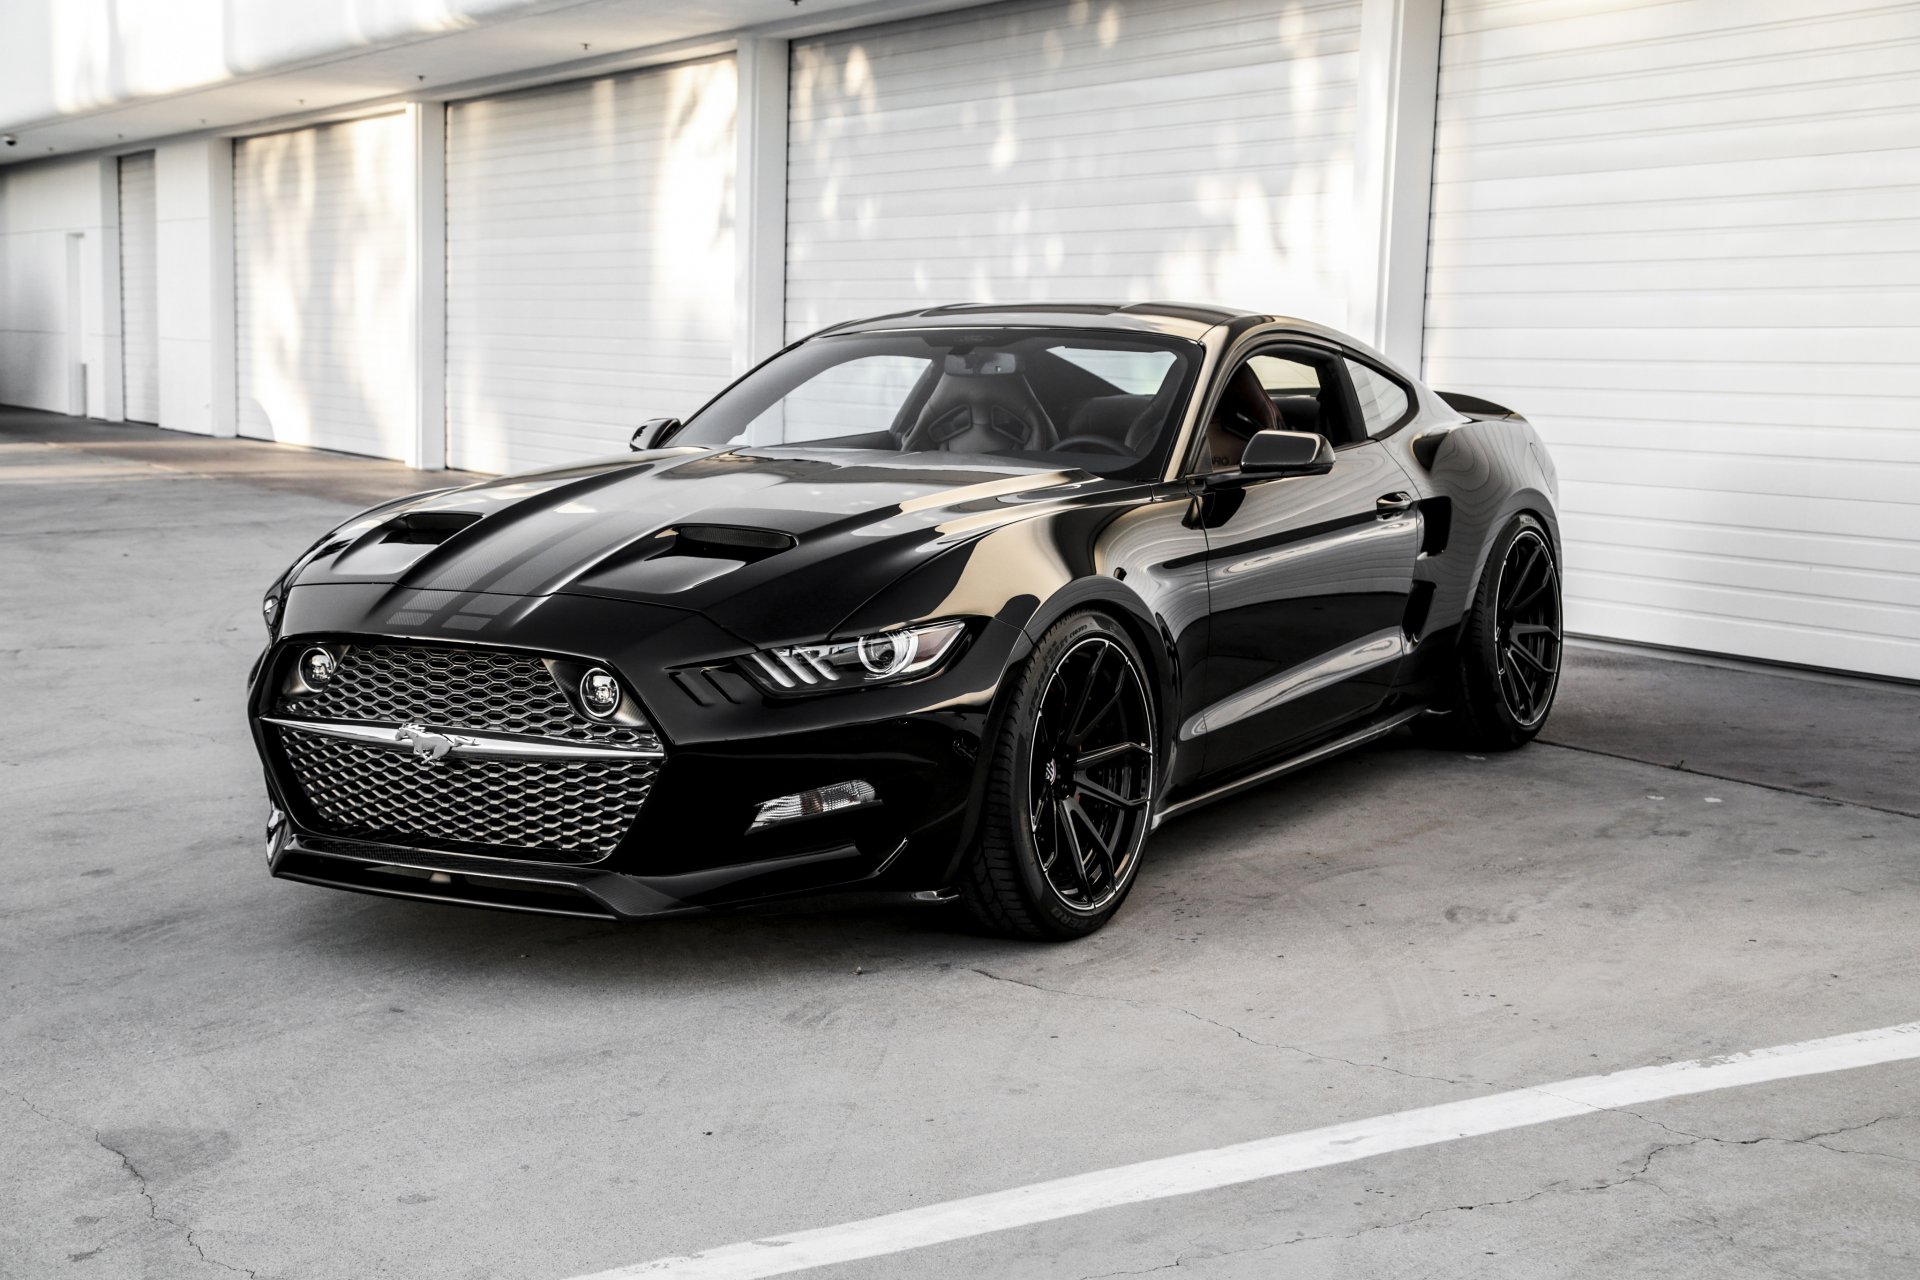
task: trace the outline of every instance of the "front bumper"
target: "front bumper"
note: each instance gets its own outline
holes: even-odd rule
[[[486,627],[472,627],[473,597],[325,585],[290,591],[279,637],[256,671],[251,717],[277,816],[267,856],[275,876],[362,892],[563,915],[633,919],[801,893],[860,886],[921,891],[946,886],[977,814],[988,716],[1005,662],[1022,635],[1007,624],[990,623],[947,672],[912,684],[782,701],[765,697],[741,681],[713,683],[697,673],[725,666],[746,647],[698,614],[561,596],[491,605]],[[487,847],[404,832],[347,830],[305,790],[287,749],[294,740],[276,703],[281,680],[298,651],[314,643],[459,645],[591,662],[612,667],[636,694],[663,747],[640,807],[617,842],[586,857],[535,848]],[[850,780],[863,780],[878,789],[878,805],[752,831],[758,805],[777,796]]]
[[[382,896],[445,902],[527,913],[621,920],[655,918],[839,887],[852,888],[883,878],[904,844],[873,866],[857,846],[844,845],[779,859],[665,876],[635,876],[607,869],[459,854],[299,832],[277,808],[269,825],[267,862],[273,875],[288,880]]]

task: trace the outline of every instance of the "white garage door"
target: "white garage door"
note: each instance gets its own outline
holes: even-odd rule
[[[725,383],[731,371],[734,256],[732,187],[736,85],[730,58],[455,104],[449,110],[447,169],[447,399],[449,466],[499,473],[622,450],[636,425],[649,417],[688,414]]]
[[[793,337],[835,320],[935,303],[1077,299],[1217,302],[1305,315],[1340,325],[1346,316],[1359,4],[1260,0],[1051,0],[964,11],[794,43],[792,53],[787,317]]]
[[[1624,8],[1585,0],[1447,0],[1433,191],[1426,372],[1433,385],[1482,394],[1527,413],[1551,442],[1564,482],[1570,627],[1593,635],[1914,679],[1920,677],[1920,224],[1920,7],[1851,0],[1685,0]]]
[[[412,138],[403,115],[390,115],[238,141],[234,154],[238,421],[241,435],[380,457],[404,458],[413,436],[411,290],[408,245],[412,176]]]
[[[156,250],[155,159],[152,151],[121,157],[118,163],[122,362],[123,366],[123,417],[142,424],[159,422],[157,255]]]

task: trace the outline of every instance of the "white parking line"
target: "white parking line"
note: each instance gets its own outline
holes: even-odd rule
[[[1539,1086],[1107,1169],[837,1225],[719,1247],[701,1253],[622,1266],[576,1280],[613,1280],[665,1276],[705,1280],[751,1280],[889,1254],[1119,1206],[1204,1191],[1408,1149],[1715,1090],[1920,1058],[1920,1022],[1717,1057],[1634,1069]]]

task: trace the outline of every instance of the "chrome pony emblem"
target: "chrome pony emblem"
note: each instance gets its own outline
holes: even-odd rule
[[[414,754],[429,761],[438,761],[447,755],[454,747],[454,740],[450,737],[432,732],[419,725],[410,725],[401,726],[396,735],[399,742],[409,746]]]

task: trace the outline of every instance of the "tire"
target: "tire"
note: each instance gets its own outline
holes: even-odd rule
[[[974,919],[994,933],[1030,940],[1071,940],[1099,930],[1118,911],[1137,875],[1157,788],[1156,711],[1145,664],[1124,630],[1102,613],[1070,613],[1045,634],[1015,682],[991,759],[980,837],[960,875],[959,894]]]
[[[1550,713],[1557,688],[1563,645],[1560,579],[1552,539],[1542,522],[1530,514],[1517,515],[1496,538],[1460,635],[1458,660],[1448,688],[1440,690],[1435,703],[1449,709],[1414,721],[1415,733],[1432,746],[1503,752],[1523,746],[1537,735]]]

